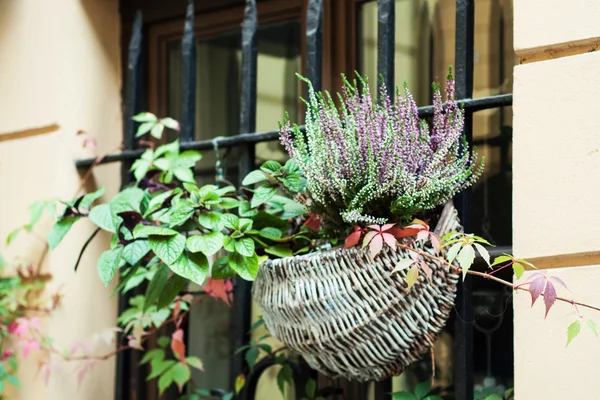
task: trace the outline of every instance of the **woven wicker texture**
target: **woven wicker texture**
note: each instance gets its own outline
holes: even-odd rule
[[[432,271],[431,283],[422,272],[411,290],[407,291],[406,270],[391,274],[399,260],[409,257],[408,250],[386,248],[372,262],[366,249],[335,249],[306,255],[266,261],[260,268],[253,289],[253,298],[261,306],[266,326],[270,332],[292,350],[302,355],[311,367],[329,376],[361,381],[378,380],[400,374],[406,367],[426,354],[445,325],[453,306],[459,276],[437,263],[426,260]],[[449,202],[444,209],[435,230],[440,235],[461,229],[455,208]],[[420,244],[418,248],[433,254],[433,248]]]

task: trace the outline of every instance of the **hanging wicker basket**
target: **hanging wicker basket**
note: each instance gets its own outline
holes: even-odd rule
[[[264,321],[269,331],[290,349],[302,355],[311,367],[329,376],[361,381],[379,380],[400,374],[407,366],[424,356],[432,346],[439,332],[443,329],[453,307],[459,276],[438,263],[426,260],[432,271],[432,282],[422,272],[412,288],[407,290],[406,269],[392,274],[397,262],[408,257],[408,250],[386,248],[372,262],[366,249],[335,249],[306,255],[266,261],[261,267],[253,287],[253,297],[262,309]],[[438,235],[462,230],[454,206],[450,203],[445,206],[435,230]],[[418,245],[420,249],[433,254],[433,249],[428,246]]]

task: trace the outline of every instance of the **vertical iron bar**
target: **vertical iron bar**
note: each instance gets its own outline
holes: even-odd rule
[[[257,42],[258,18],[255,0],[246,0],[245,14],[242,26],[242,57],[240,119],[240,133],[256,132],[257,83]],[[234,303],[232,315],[233,345],[233,351],[248,343],[250,339],[249,330],[251,326],[251,282],[239,279],[234,294]],[[241,156],[238,169],[240,184],[243,179],[255,167],[255,145],[251,143],[241,147]],[[232,387],[236,376],[244,370],[245,362],[243,353],[234,356],[232,361],[231,378]]]
[[[306,20],[306,73],[307,77],[312,83],[315,90],[318,91],[322,89],[322,29],[323,15],[322,0],[308,0],[308,4]]]
[[[186,13],[183,36],[181,44],[182,52],[182,77],[181,100],[181,141],[186,142],[193,141],[194,137],[196,106],[196,44],[194,30],[194,4],[193,0],[189,0]]]
[[[141,66],[140,57],[142,41],[142,13],[138,10],[135,15],[129,47],[126,80],[124,121],[123,126],[124,131],[123,144],[124,149],[130,150],[135,148],[135,134],[136,124],[132,118],[139,111],[141,96]],[[145,382],[138,372],[137,361],[137,355],[131,350],[118,353],[116,357],[115,400],[129,400],[132,392],[136,392],[141,398],[145,397],[144,390]],[[121,186],[123,187],[129,184],[132,179],[130,169],[132,161],[123,161],[121,165]],[[118,311],[119,315],[128,308],[131,293],[119,295]],[[120,345],[127,345],[127,339],[123,335],[120,339]]]
[[[389,97],[393,99],[394,89],[395,84],[394,79],[395,35],[395,0],[378,0],[378,36],[377,43],[378,73],[383,79],[386,85]],[[378,96],[381,96],[380,92],[378,90]]]
[[[468,400],[473,399],[473,330],[472,287],[471,276],[467,277],[459,286],[457,294],[456,307],[457,316],[455,321],[454,342],[455,399],[460,400]],[[474,0],[456,0],[456,35],[455,64],[456,98],[461,99],[471,98],[473,91],[474,59]],[[462,224],[467,232],[469,232],[470,190],[465,190],[457,199]],[[465,110],[465,122],[464,131],[470,149],[472,145],[472,124],[473,120],[471,111]]]

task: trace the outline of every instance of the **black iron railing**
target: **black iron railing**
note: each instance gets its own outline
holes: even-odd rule
[[[191,0],[187,8],[182,42],[181,131],[181,149],[213,151],[216,143],[219,148],[237,147],[241,149],[238,177],[242,178],[255,167],[255,144],[262,142],[279,140],[279,131],[256,132],[257,84],[257,39],[258,21],[256,0],[247,0],[242,28],[242,58],[240,134],[215,140],[193,141],[196,106],[196,50],[194,30],[194,6]],[[505,107],[512,104],[512,93],[472,99],[474,68],[474,0],[456,0],[456,35],[455,64],[456,98],[462,102],[465,112],[465,132],[471,146],[473,113],[482,110]],[[144,151],[136,148],[135,133],[136,126],[131,117],[140,111],[142,91],[142,16],[139,11],[135,16],[129,49],[126,73],[123,152],[104,157],[99,163],[122,162],[121,180],[123,185],[129,185],[132,180],[129,170],[132,162]],[[468,277],[458,290],[454,331],[454,384],[455,398],[461,400],[473,400],[473,320],[471,283]],[[378,46],[377,51],[378,71],[384,78],[390,91],[394,88],[395,17],[394,0],[378,0]],[[321,89],[322,73],[322,33],[323,13],[322,0],[307,0],[305,73],[316,89]],[[136,352],[121,352],[117,358],[116,400],[146,399],[145,373],[139,367]],[[232,319],[232,346],[236,349],[248,343],[251,313],[251,283],[241,280],[235,286]],[[261,374],[272,365],[272,361],[264,360],[256,365],[244,391],[245,398],[254,400],[256,385]],[[297,398],[301,397],[302,382],[315,373],[292,362]],[[463,223],[469,229],[468,215],[470,195],[468,190],[456,199]],[[391,384],[389,380],[377,384],[375,391],[376,400],[390,399]],[[232,358],[231,381],[245,368],[243,353]],[[88,168],[94,163],[94,159],[76,160],[77,168]],[[433,105],[418,108],[421,117],[433,115]],[[128,302],[128,294],[120,297],[119,310],[123,311]],[[492,255],[511,250],[507,248],[496,248]]]

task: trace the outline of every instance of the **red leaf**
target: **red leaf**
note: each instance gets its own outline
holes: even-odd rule
[[[439,239],[436,234],[431,234],[430,239],[432,246],[436,254],[439,254],[441,250],[441,247]]]
[[[382,250],[383,244],[383,239],[382,235],[377,234],[370,242],[369,245],[369,249],[371,257],[372,261],[378,253]]]
[[[429,231],[425,230],[421,230],[417,235],[417,240],[421,240],[426,241],[429,236]]]
[[[232,299],[233,286],[230,280],[216,280],[209,278],[206,285],[203,287],[207,294],[215,298],[221,299],[223,301],[229,306],[233,305],[232,304],[233,298]]]
[[[382,230],[380,225],[371,225],[367,226],[367,228],[371,229],[377,232],[381,232]]]
[[[544,292],[544,302],[546,306],[546,310],[545,317],[546,318],[549,311],[553,304],[555,303],[557,294],[556,295],[556,291],[554,287],[550,281],[548,281]]]
[[[384,241],[390,248],[395,249],[396,247],[397,242],[394,236],[388,233],[382,233],[381,235]]]
[[[362,246],[364,247],[368,245],[375,236],[378,235],[378,232],[374,231],[370,231],[365,235]]]
[[[395,236],[396,238],[400,238],[416,236],[419,233],[420,229],[409,228],[405,228],[393,227],[395,228],[391,228],[388,232]]]
[[[420,264],[421,267],[425,273],[429,281],[432,282],[432,271],[428,264],[427,263],[422,261]]]
[[[305,226],[309,228],[314,231],[319,231],[320,229],[321,224],[322,220],[321,219],[318,215],[314,214],[309,214],[308,218],[307,219],[303,224],[303,226]]]
[[[183,329],[178,329],[172,334],[171,341],[171,348],[174,354],[178,356],[180,361],[185,364],[185,344],[183,340],[184,334]]]
[[[173,311],[173,317],[176,321],[177,320],[177,327],[179,327],[181,321],[176,319],[178,318],[178,317],[181,310],[181,303],[178,299],[178,301],[176,301]]]
[[[552,280],[553,280],[563,286],[565,289],[570,291],[567,286],[563,280],[557,277],[553,276],[552,276],[548,278]]]
[[[359,227],[359,230],[356,230],[346,238],[344,246],[345,249],[356,246],[359,242],[362,234],[362,232]]]
[[[528,289],[531,295],[532,299],[532,306],[533,306],[535,302],[540,295],[544,290],[546,282],[546,279],[541,276],[532,281]]]

